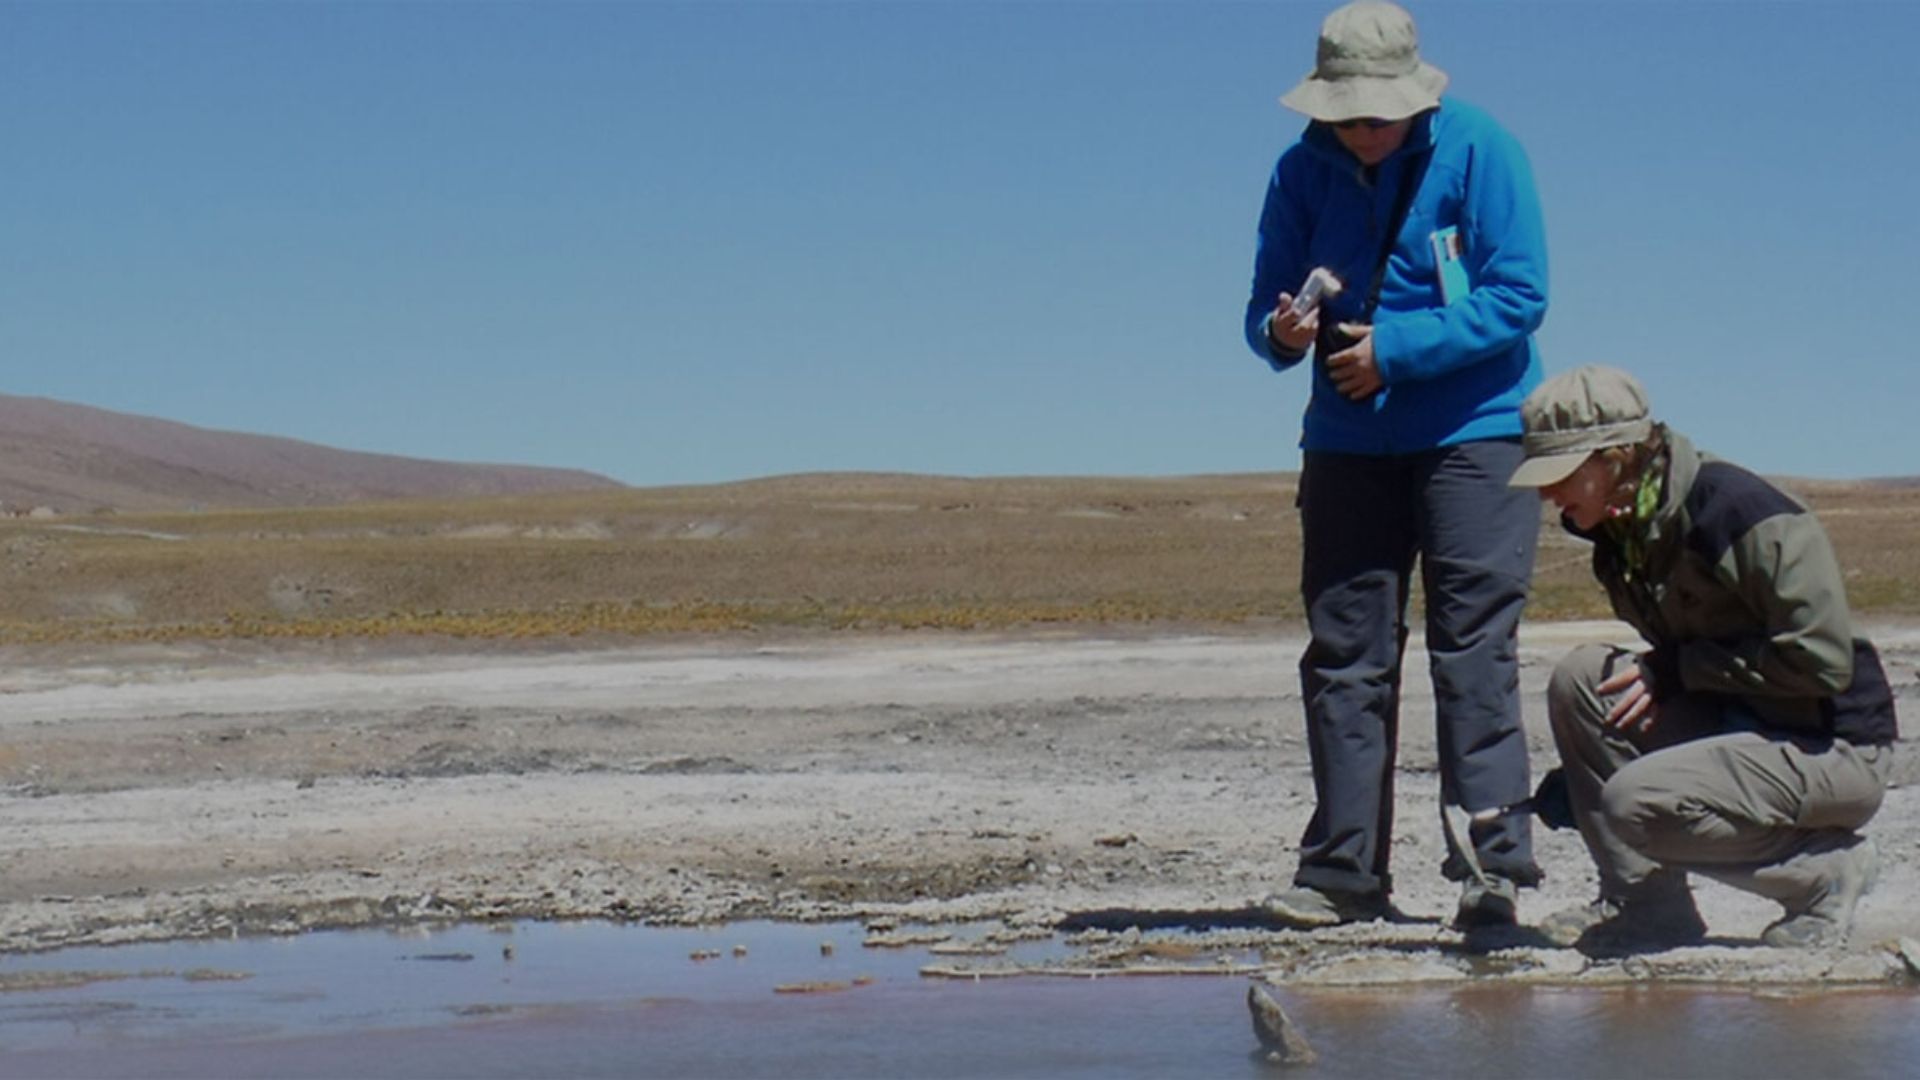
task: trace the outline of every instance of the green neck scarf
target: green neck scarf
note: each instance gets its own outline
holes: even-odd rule
[[[1621,554],[1623,567],[1629,580],[1644,576],[1647,566],[1650,526],[1660,505],[1666,472],[1666,455],[1662,453],[1649,462],[1642,474],[1632,505],[1626,512],[1605,522],[1605,530]]]

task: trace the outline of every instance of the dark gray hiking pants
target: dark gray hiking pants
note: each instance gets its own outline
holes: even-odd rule
[[[1651,729],[1626,735],[1603,724],[1610,699],[1600,697],[1594,688],[1635,654],[1598,644],[1578,647],[1557,665],[1548,690],[1549,717],[1566,774],[1577,825],[1596,863],[1603,896],[1614,899],[1656,896],[1682,886],[1685,872],[1700,873],[1801,911],[1818,896],[1831,870],[1828,853],[1845,846],[1880,807],[1892,764],[1891,748],[1852,745],[1843,740],[1798,739],[1771,732],[1740,729],[1741,717],[1727,715],[1728,699],[1687,693],[1661,703]]]
[[[1540,504],[1536,493],[1506,486],[1522,455],[1518,440],[1484,440],[1408,455],[1381,457],[1310,452],[1305,455],[1299,495],[1304,547],[1302,587],[1312,639],[1300,667],[1317,806],[1302,839],[1296,883],[1326,890],[1365,893],[1388,891],[1400,685],[1410,581],[1416,558],[1421,569],[1442,785],[1469,812],[1517,802],[1529,795],[1528,759],[1520,712],[1515,634],[1527,593],[1539,528]],[[1528,817],[1522,812],[1472,827],[1472,843],[1484,869],[1526,883],[1537,882]]]

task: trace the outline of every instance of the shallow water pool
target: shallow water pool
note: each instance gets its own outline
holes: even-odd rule
[[[1255,1056],[1242,976],[1027,978],[963,981],[921,978],[927,949],[865,949],[859,925],[744,924],[700,930],[593,924],[519,923],[503,927],[463,926],[428,933],[336,932],[289,938],[91,948],[0,958],[0,975],[11,985],[58,978],[76,984],[0,992],[0,1076],[571,1077],[1271,1077],[1275,1070]],[[1856,1077],[1907,1075],[1920,1056],[1920,995],[1896,990],[1787,997],[1661,989],[1611,992],[1481,987],[1393,992],[1275,992],[1321,1053],[1312,1077]],[[1042,959],[1067,947],[1043,941],[1015,947],[1013,959]],[[802,982],[840,985],[827,993],[775,992]]]

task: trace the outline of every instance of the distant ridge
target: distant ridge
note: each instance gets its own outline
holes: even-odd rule
[[[1920,487],[1920,475],[1849,478],[1823,478],[1767,474],[1767,479],[1791,492],[1819,492],[1873,490],[1908,490]]]
[[[455,463],[343,450],[286,438],[212,430],[174,422],[41,398],[0,394],[0,502],[15,513],[42,507],[65,513],[110,509],[143,510],[331,505],[373,500],[523,494],[554,491],[620,488],[619,482],[585,471],[509,465]]]

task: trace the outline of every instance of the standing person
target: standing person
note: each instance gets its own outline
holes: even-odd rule
[[[1528,794],[1528,758],[1520,717],[1515,634],[1527,593],[1539,527],[1539,505],[1505,483],[1521,458],[1519,404],[1541,375],[1532,335],[1547,312],[1547,273],[1543,223],[1528,164],[1519,144],[1482,110],[1442,94],[1448,76],[1420,59],[1412,17],[1390,2],[1341,6],[1323,21],[1314,71],[1280,100],[1311,119],[1301,137],[1279,157],[1266,195],[1245,327],[1248,343],[1278,372],[1313,354],[1298,503],[1304,532],[1302,588],[1312,640],[1300,664],[1317,806],[1303,836],[1293,887],[1264,902],[1273,919],[1294,926],[1323,926],[1389,915],[1393,781],[1409,587],[1416,558],[1422,572],[1443,799],[1477,811],[1518,802]],[[1513,812],[1473,826],[1470,840],[1487,878],[1473,881],[1456,856],[1443,870],[1466,881],[1456,919],[1462,926],[1514,922],[1517,887],[1538,882],[1527,814]],[[1345,287],[1303,315],[1294,313],[1293,293],[1317,266],[1328,269]]]
[[[1540,930],[1559,944],[1629,949],[1688,943],[1706,932],[1685,880],[1691,871],[1782,903],[1785,914],[1762,934],[1770,946],[1811,947],[1841,944],[1877,867],[1876,848],[1858,832],[1880,807],[1898,728],[1892,693],[1873,645],[1853,633],[1842,575],[1823,527],[1808,509],[1749,471],[1698,452],[1684,436],[1651,421],[1644,391],[1626,372],[1592,365],[1554,377],[1534,391],[1523,406],[1527,459],[1510,481],[1556,504],[1569,531],[1594,543],[1592,566],[1617,612],[1651,647],[1638,653],[1600,644],[1579,647],[1557,666],[1548,690],[1549,713],[1577,825],[1598,867],[1600,896],[1594,903],[1550,916]]]

